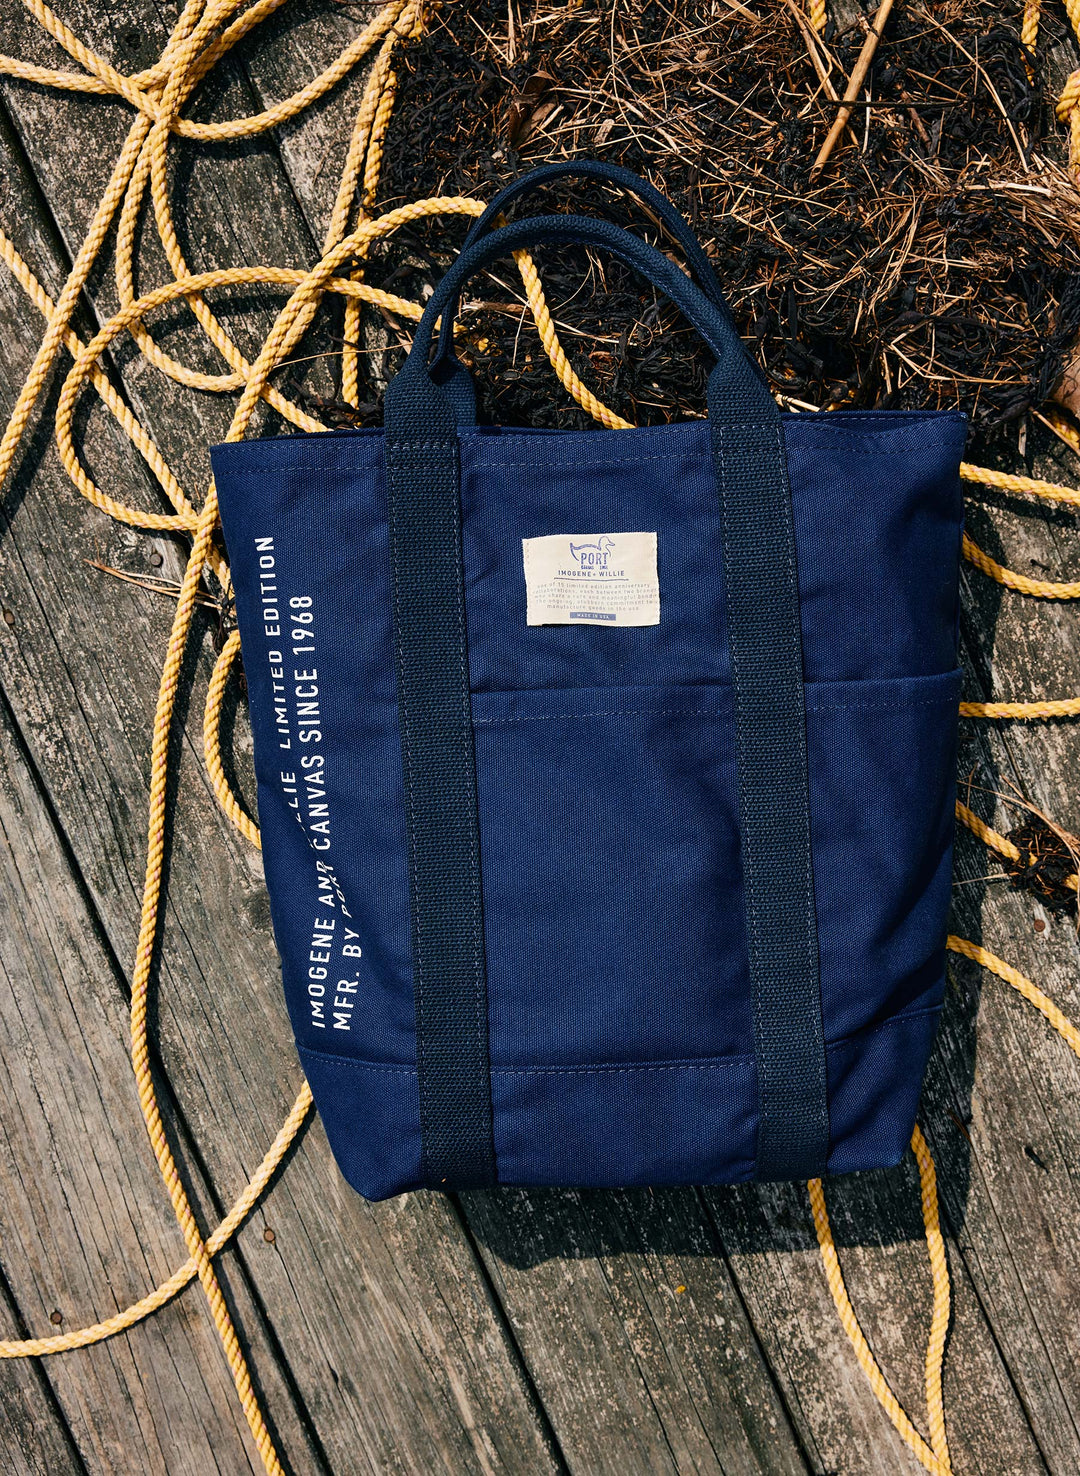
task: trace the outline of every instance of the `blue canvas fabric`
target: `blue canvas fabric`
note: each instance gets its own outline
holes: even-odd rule
[[[494,1176],[498,1183],[608,1185],[735,1182],[761,1176],[761,1031],[750,981],[737,716],[711,392],[709,421],[624,431],[547,432],[472,425],[455,390],[452,435],[456,456],[467,707],[482,910],[483,1050]],[[827,1094],[826,1171],[836,1173],[894,1163],[906,1148],[941,1003],[950,872],[959,673],[955,670],[964,418],[953,414],[840,413],[777,416],[794,546],[816,980]],[[249,684],[266,873],[287,998],[302,1062],[344,1176],[371,1199],[434,1182],[422,1132],[411,888],[384,432],[359,430],[219,446],[212,452]],[[527,625],[521,540],[544,534],[656,530],[662,617],[655,626]]]

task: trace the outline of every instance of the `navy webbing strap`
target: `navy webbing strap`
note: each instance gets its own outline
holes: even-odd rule
[[[482,213],[470,226],[463,246],[467,249],[496,226],[498,218],[508,205],[539,188],[564,180],[587,180],[616,187],[637,197],[680,245],[695,281],[726,316],[730,316],[716,273],[696,235],[684,217],[658,189],[623,166],[596,160],[573,159],[547,163],[518,176],[496,194]]]
[[[828,1100],[812,865],[799,597],[790,493],[780,416],[764,420],[732,418],[730,399],[723,414],[709,387],[710,422],[722,517],[725,606],[734,696],[740,836],[759,1101],[756,1176],[760,1181],[817,1178],[825,1172],[829,1142]]]
[[[406,809],[423,1180],[429,1187],[472,1188],[495,1183],[477,804],[463,587],[457,436],[452,417],[410,412],[408,404],[400,407],[385,432],[394,634]]]
[[[455,1188],[494,1181],[476,791],[464,609],[457,429],[462,400],[433,383],[428,362],[434,324],[476,269],[519,248],[546,242],[576,242],[608,250],[644,275],[685,313],[718,357],[709,381],[709,414],[723,531],[725,599],[733,680],[746,931],[760,1109],[756,1175],[759,1179],[815,1178],[826,1168],[829,1128],[812,866],[799,603],[791,502],[780,415],[723,312],[660,252],[607,222],[583,217],[539,216],[496,230],[461,253],[426,306],[408,361],[386,392],[386,447],[395,638],[407,819],[425,1183]]]

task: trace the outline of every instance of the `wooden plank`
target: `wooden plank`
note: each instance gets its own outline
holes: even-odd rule
[[[608,1321],[606,1263],[570,1259],[548,1282],[537,1267],[524,1276],[489,1249],[488,1259],[565,1450],[595,1462],[600,1450],[635,1448],[649,1385],[633,1357],[619,1361],[615,1350],[632,1342],[620,1337],[618,1320]],[[738,1253],[735,1258],[736,1279],[761,1316],[782,1318],[783,1335],[770,1342],[788,1373],[785,1386],[796,1406],[812,1412],[802,1428],[814,1445],[814,1413],[823,1427],[815,1443],[826,1451],[842,1450],[849,1437],[846,1426],[848,1401],[859,1411],[868,1445],[882,1440],[883,1418],[850,1354],[827,1297],[818,1302],[819,1326],[799,1350],[788,1341],[791,1320],[809,1290],[814,1298],[824,1289],[813,1241],[790,1253],[785,1276],[789,1298],[776,1301]],[[863,1224],[881,1225],[884,1240],[902,1231],[907,1240],[888,1254],[902,1263],[895,1277],[880,1274],[879,1248],[873,1244],[849,1266],[855,1291],[865,1291],[867,1324],[877,1328],[883,1359],[898,1367],[893,1379],[907,1389],[913,1412],[921,1411],[921,1345],[929,1307],[918,1216],[911,1213],[915,1181],[910,1164],[897,1178],[884,1211],[878,1193],[849,1205],[841,1192],[839,1226],[853,1242],[867,1237]],[[1011,1375],[992,1353],[996,1330],[987,1328],[979,1310],[977,1289],[967,1281],[962,1264],[949,1378],[950,1410],[962,1401],[969,1384],[983,1391],[954,1414],[954,1443],[962,1458],[968,1445],[989,1470],[1007,1450],[1016,1470],[1039,1469],[1039,1458],[1011,1387]],[[299,49],[273,39],[247,65],[253,84],[267,102],[286,95],[326,62],[339,42],[328,27],[293,68]],[[282,155],[309,220],[320,229],[329,211],[328,174],[317,167],[326,136],[306,150],[306,129],[301,124],[282,141]],[[563,1240],[586,1245],[596,1234],[573,1195],[558,1203]],[[545,1221],[548,1210],[526,1197],[512,1218],[518,1235],[505,1255],[530,1257],[531,1247],[519,1225]],[[649,1326],[668,1359],[680,1360],[650,1319],[647,1301],[623,1290],[627,1327]],[[479,1238],[493,1234],[501,1245],[501,1220],[471,1197],[464,1210]],[[574,1400],[561,1375],[568,1353],[588,1372],[585,1397]],[[568,1329],[560,1311],[571,1273],[575,1308],[589,1330]],[[796,1212],[794,1205],[770,1206],[761,1228],[772,1233]],[[595,1431],[597,1408],[615,1412],[591,1446],[579,1447],[580,1430]],[[895,1316],[892,1299],[897,1287],[910,1284],[919,1290]],[[674,1423],[697,1429],[699,1411],[684,1404]],[[659,1430],[653,1425],[640,1448],[656,1461]],[[912,1460],[895,1440],[889,1457],[905,1470]],[[745,1235],[725,1217],[727,1232],[737,1248]],[[837,1363],[846,1371],[840,1389],[832,1387],[832,1370]],[[1009,1411],[1000,1442],[996,1433],[1003,1407]],[[807,1224],[805,1202],[797,1209],[805,1236]],[[779,1274],[779,1261],[773,1261],[769,1274]],[[974,1339],[975,1351],[966,1353],[967,1339]],[[537,1230],[541,1245],[551,1241]]]
[[[910,1367],[917,1371],[918,1365],[917,1348],[907,1350],[909,1355],[915,1354],[909,1358]],[[918,1392],[917,1379],[912,1388],[912,1406],[913,1412],[918,1409]],[[797,1305],[802,1289],[801,1285],[796,1285],[792,1292],[790,1300],[792,1305]],[[810,1260],[811,1264],[807,1267],[807,1281],[812,1271],[816,1275],[816,1263],[812,1254]],[[869,1436],[872,1440],[876,1427],[868,1418],[866,1428]],[[807,1404],[812,1404],[816,1392],[812,1386],[813,1380],[806,1400]],[[877,1420],[881,1418],[877,1411],[876,1406],[871,1403],[869,1407],[870,1414]],[[837,1345],[839,1351],[838,1356],[845,1356],[846,1344],[841,1343]],[[827,1306],[823,1309],[831,1316],[831,1309]],[[527,1278],[526,1278],[523,1283],[528,1291]],[[756,1255],[759,1253],[750,1251],[748,1255]],[[910,1269],[915,1270],[915,1265],[913,1261]],[[775,1268],[769,1267],[770,1275]],[[550,1360],[554,1368],[555,1359]],[[737,1245],[739,1237],[734,1237]],[[1026,1469],[1022,1465],[1016,1469]],[[765,1306],[764,1300],[760,1305]]]
[[[1080,1461],[1080,1367],[1066,1309],[1080,1284],[1076,1229],[1080,1222],[1080,1197],[1072,1168],[1080,1132],[1080,1062],[1034,1010],[1001,981],[959,958],[953,966],[955,1008],[937,1056],[944,1070],[930,1082],[939,1107],[933,1139],[948,1166],[943,1183],[947,1213],[960,1230],[960,1244],[1051,1470],[1073,1470]],[[971,571],[967,577],[965,632],[982,692],[998,700],[1080,693],[1075,606],[1026,599]],[[1031,898],[996,882],[972,881],[1000,868],[974,839],[962,843],[958,864],[956,930],[1022,969],[1074,1020],[1080,1021],[1080,956],[1073,917],[1056,917]],[[974,772],[974,784],[1009,794],[1011,784],[1060,823],[1074,829],[1080,824],[1080,798],[1075,789],[1080,733],[1074,721],[1047,723],[968,723],[960,773]],[[1080,564],[1075,513],[1025,499],[993,496],[971,510],[969,522],[975,541],[1011,567],[1038,579],[1076,579]],[[1036,475],[1076,483],[1076,464],[1040,437],[1045,449],[1035,463]],[[994,822],[1005,831],[1023,822],[1023,811],[1001,805]],[[971,802],[984,816],[994,816],[995,799],[976,790]],[[970,1145],[949,1119],[949,1111],[964,1122]]]
[[[794,1473],[810,1470],[734,1285],[718,1239],[696,1191],[506,1191],[465,1196],[466,1209],[564,1451],[574,1469],[589,1473],[654,1472]]]
[[[852,1473],[865,1471],[870,1451],[873,1471],[898,1476],[911,1470],[911,1459],[894,1435],[858,1367],[836,1318],[820,1267],[804,1188],[793,1185],[759,1189],[710,1190],[707,1197],[715,1212],[719,1235],[767,1355],[786,1397],[792,1419],[803,1434],[815,1472]],[[889,1298],[888,1327],[893,1331],[922,1325],[912,1304],[912,1288],[897,1278]],[[895,1203],[862,1218],[859,1239],[876,1238],[885,1226],[907,1259],[902,1227],[898,1233]],[[917,1336],[900,1353],[899,1364],[914,1371],[920,1363]],[[918,1423],[921,1403],[917,1397],[907,1405]],[[855,1286],[851,1288],[861,1315],[864,1309]],[[851,1271],[851,1253],[844,1254],[845,1272]],[[876,1327],[866,1329],[877,1347]],[[903,1399],[909,1391],[903,1383],[897,1391]],[[836,1210],[835,1192],[829,1203]]]
[[[592,1431],[589,1440],[582,1446],[579,1437],[577,1454],[583,1462],[595,1453],[605,1448],[605,1432],[603,1428],[593,1430],[595,1422],[589,1410],[583,1407],[578,1423],[583,1428]],[[631,1397],[640,1401],[643,1409],[648,1408],[648,1392],[633,1367],[628,1370],[617,1367],[611,1380],[610,1398],[623,1398],[619,1385],[627,1374],[634,1380],[631,1386],[634,1392]],[[769,1385],[767,1376],[762,1375],[763,1388],[758,1393],[760,1403],[776,1405],[775,1394]],[[657,1446],[664,1445],[665,1437],[656,1416],[651,1416],[652,1428],[650,1437]],[[554,1351],[557,1355],[550,1367],[562,1369],[566,1351],[565,1347],[556,1347]],[[677,1429],[679,1422],[677,1411],[668,1410],[668,1422]],[[736,1445],[743,1437],[740,1425],[736,1424],[735,1428],[739,1433],[726,1443]],[[699,1226],[699,1233],[708,1233],[698,1208]],[[716,1431],[717,1444],[723,1445],[722,1432]],[[737,1468],[756,1469],[756,1462],[752,1468],[744,1462]],[[785,1463],[780,1469],[788,1469],[787,1457],[784,1457]],[[619,1346],[621,1339],[615,1338],[615,1346]],[[275,1230],[280,1241],[280,1230]],[[745,1337],[745,1326],[742,1333]],[[642,1393],[646,1397],[642,1401]],[[782,1422],[782,1411],[780,1417]]]
[[[43,1336],[99,1320],[134,1302],[186,1260],[183,1243],[140,1124],[137,1093],[127,1057],[127,1009],[118,980],[4,707],[0,709],[0,910],[6,922],[0,937],[0,1152],[0,1229],[5,1279],[22,1316],[6,1319],[4,1337],[18,1337],[26,1323]],[[197,1473],[261,1469],[215,1330],[196,1286],[155,1318],[102,1345],[55,1356],[43,1366],[88,1469],[108,1472],[123,1468]],[[322,1470],[265,1336],[255,1339],[252,1373],[273,1408],[276,1426],[297,1457],[297,1469]],[[260,1320],[242,1276],[228,1278],[243,1327],[256,1329]]]
[[[910,1473],[914,1461],[881,1410],[841,1328],[821,1270],[805,1189],[797,1184],[707,1193],[735,1274],[796,1421],[816,1455],[816,1471],[862,1474],[867,1450],[873,1450],[874,1472]],[[922,1368],[931,1301],[929,1272],[922,1240],[917,1177],[910,1159],[896,1170],[835,1180],[828,1187],[828,1203],[848,1288],[861,1323],[891,1386],[918,1428],[926,1429]],[[957,1470],[983,1473],[1042,1471],[1043,1467],[988,1325],[962,1266],[952,1259],[955,1312],[949,1351],[947,1402],[951,1445]]]
[[[259,1216],[240,1237],[241,1261],[271,1316],[280,1351],[334,1469],[551,1470],[548,1440],[499,1315],[449,1204],[429,1196],[369,1207],[341,1186],[320,1128],[311,1130],[270,1204],[273,1245],[262,1239],[267,1220]],[[40,468],[31,454],[21,480],[36,477],[1,553],[0,589],[16,623],[3,629],[14,706],[118,957],[132,956],[142,862],[146,760],[156,677],[170,615],[167,600],[113,583],[78,562],[84,549],[107,562],[146,570],[150,551],[162,554],[166,575],[178,568],[172,545],[117,528],[72,494],[50,448]],[[165,1059],[210,1177],[226,1197],[236,1193],[259,1161],[301,1080],[285,1022],[258,861],[230,831],[202,778],[196,714],[184,749],[161,977],[160,1024]],[[61,180],[67,142],[79,135],[88,168],[59,217],[69,242],[76,240],[113,156],[126,113],[75,98],[35,116],[19,114],[44,175]],[[16,301],[7,324],[8,381],[20,383],[41,325]],[[90,453],[113,489],[132,487],[130,460],[94,423]],[[243,147],[232,161],[239,177],[255,159],[256,181],[226,178],[219,188],[249,201],[263,189],[267,155]],[[151,425],[176,425],[173,397],[136,382],[131,392]],[[192,435],[200,454],[216,433],[203,397],[187,396],[203,419]],[[245,259],[234,240],[219,259]],[[259,212],[239,209],[229,228]],[[281,259],[280,239],[262,253]],[[205,684],[208,652],[197,665]]]
[[[187,1257],[139,1124],[126,1044],[126,1003],[102,955],[70,874],[44,812],[24,769],[16,758],[6,797],[18,797],[24,812],[11,820],[3,862],[17,865],[5,884],[5,1040],[24,1044],[3,1054],[8,1074],[3,1114],[6,1181],[21,1185],[20,1193],[4,1193],[3,1264],[19,1298],[5,1324],[5,1337],[54,1333],[49,1314],[60,1309],[67,1329],[111,1312],[140,1296]],[[206,1469],[207,1452],[217,1448],[247,1469],[246,1430],[212,1326],[196,1304],[168,1312],[152,1339],[135,1332],[142,1344],[69,1354],[51,1366],[90,1467],[110,1469],[117,1450],[142,1448],[142,1424],[162,1466],[160,1441],[175,1435],[180,1406],[193,1421],[190,1452],[175,1469]],[[29,1440],[45,1460],[49,1447],[46,1410],[54,1395],[38,1366],[8,1360],[0,1372],[4,1413],[12,1428],[11,1450],[24,1426],[16,1411],[31,1370],[40,1388],[41,1428]],[[21,330],[24,356],[30,345],[33,316],[21,291],[5,272],[0,280],[0,354],[12,384],[25,373],[25,362],[16,371],[6,351]],[[255,1341],[254,1373],[275,1396],[281,1428],[302,1454],[307,1438],[264,1332]],[[33,212],[6,150],[0,152],[0,193],[24,220],[23,240],[37,260],[49,260],[48,233]],[[108,1030],[93,1016],[95,1061],[111,1097],[93,1087],[83,1027],[48,1017],[50,1006],[68,1010],[83,995],[100,1007],[104,992],[111,1000]],[[76,1198],[70,1177],[41,1176],[41,1166],[70,1162],[94,1180],[92,1215],[101,1239],[89,1234],[71,1217]],[[142,1225],[146,1248],[120,1216],[102,1234],[102,1212],[110,1207],[104,1186],[134,1208],[142,1197],[152,1209]],[[44,1016],[32,1042],[19,1020],[23,997]],[[242,1278],[238,1298],[250,1332],[260,1323]],[[27,487],[18,481],[6,489],[5,511],[12,513]],[[56,911],[56,929],[36,911],[41,897]],[[80,1456],[73,1450],[52,1470],[81,1468]],[[96,1151],[84,1165],[84,1133],[97,1135]],[[20,1099],[13,1096],[11,1071],[20,1074]],[[74,1060],[61,1052],[73,1039],[79,1044]],[[59,960],[68,978],[46,975]],[[51,1082],[61,1083],[61,1096],[54,1103]],[[31,843],[38,839],[45,850],[36,856]],[[41,1042],[57,1054],[46,1061]],[[72,961],[76,947],[87,954]],[[26,1470],[38,1458],[28,1453]]]
[[[49,1476],[59,1471],[83,1474],[86,1470],[51,1387],[37,1363],[28,1360],[7,1364],[0,1395],[0,1471],[6,1476]],[[0,1320],[6,1329],[17,1329],[16,1335],[23,1336],[27,1330],[5,1284],[0,1291]]]

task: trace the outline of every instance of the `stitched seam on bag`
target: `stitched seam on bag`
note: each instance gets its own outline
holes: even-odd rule
[[[789,587],[796,610],[796,618],[793,631],[792,650],[799,669],[802,710],[800,725],[800,747],[805,788],[802,798],[805,822],[807,861],[805,887],[807,925],[815,956],[814,963],[818,978],[817,1006],[822,1044],[824,1027],[820,987],[820,956],[813,891],[812,827],[809,796],[809,764],[806,735],[806,693],[802,667],[801,630],[801,605],[795,557],[793,511],[791,535],[787,548]],[[776,426],[778,460],[785,473],[784,482],[787,486],[785,446],[783,436],[782,424],[778,419]],[[828,1111],[826,1093],[824,1110]]]
[[[477,914],[473,931],[474,1009],[478,1058],[486,1062],[488,1070],[488,1098],[490,1098],[490,1079],[489,1024],[486,991],[486,964],[482,910],[482,891],[477,844],[479,821],[479,806],[474,758],[469,767],[469,790],[474,822],[470,847],[470,870],[477,903]],[[457,603],[461,655],[460,666],[464,705],[463,715],[466,733],[472,734],[472,699],[467,647],[468,638],[464,588],[465,568],[462,521],[460,510],[460,446],[456,435],[453,442],[453,455],[458,513],[454,521],[455,541],[455,557],[461,580],[460,597]],[[492,1143],[491,1159],[494,1170],[493,1177],[498,1178],[494,1147]]]
[[[298,1047],[298,1052],[303,1055],[308,1055],[337,1064],[347,1065],[365,1071],[393,1073],[414,1076],[418,1074],[418,1068],[414,1066],[373,1062],[349,1057],[333,1052],[322,1051],[312,1047]]]
[[[412,788],[411,778],[413,769],[412,749],[406,683],[401,682],[398,693],[402,732],[410,780],[405,785],[405,795],[408,812],[407,832],[414,877],[418,864],[418,857],[413,819]],[[423,953],[420,923],[415,928],[416,937],[415,980],[418,1027],[423,1018],[424,1008]],[[394,641],[399,673],[403,668],[404,661],[400,630],[396,619],[394,625]],[[417,1066],[412,1069],[419,1073],[422,1062],[423,1029],[419,1027],[416,1031]],[[400,542],[396,529],[396,518],[390,528],[394,558]]]
[[[494,458],[476,458],[476,465],[486,470],[496,469],[501,470],[518,469],[574,472],[586,469],[593,470],[622,465],[639,465],[649,462],[662,462],[670,464],[674,458],[674,453],[669,452],[665,455],[622,457],[606,457],[600,460],[589,461],[567,458],[552,465],[552,458],[539,458],[534,461],[505,461]]]
[[[619,1063],[591,1065],[512,1068],[508,1067],[492,1067],[492,1075],[589,1073],[700,1069],[723,1069],[729,1064],[737,1066],[754,1061],[754,1054],[740,1053],[699,1061],[690,1060],[661,1063]],[[873,1026],[860,1028],[825,1045],[828,1052],[838,1051],[852,1044],[867,1040],[889,1029],[922,1019],[939,1016],[942,1010],[941,1004],[904,1011]],[[411,1065],[371,1062],[310,1046],[297,1045],[298,1053],[362,1070],[415,1075],[418,1069]]]
[[[734,1054],[708,1061],[689,1061],[669,1063],[641,1063],[538,1067],[492,1067],[492,1076],[632,1074],[646,1072],[717,1071],[733,1068],[743,1068],[753,1064],[755,1057],[753,1052]],[[941,1006],[936,1006],[896,1017],[870,1029],[856,1032],[833,1043],[825,1042],[826,1053],[843,1049],[853,1042],[861,1042],[896,1024],[941,1014]]]
[[[753,1054],[742,1054],[722,1058],[712,1062],[691,1062],[668,1064],[638,1064],[616,1065],[509,1068],[493,1068],[492,1074],[499,1076],[560,1075],[620,1075],[647,1072],[720,1071],[730,1069],[744,1068],[753,1062]]]
[[[490,470],[507,470],[511,469],[557,471],[572,473],[579,470],[595,470],[624,465],[636,466],[649,462],[664,462],[669,464],[676,459],[676,452],[670,452],[666,455],[622,457],[609,457],[595,461],[584,461],[573,459],[538,458],[534,461],[506,461],[494,458],[477,457],[473,464],[477,469]],[[853,444],[844,448],[846,452],[859,455],[890,457],[909,457],[917,447],[909,445],[892,448],[875,446],[864,437],[865,445],[853,440]],[[841,434],[834,431],[834,436]]]
[[[659,462],[671,463],[678,453],[670,451],[663,455],[620,457],[607,457],[601,460],[556,459],[553,467],[551,457],[528,461],[507,461],[482,455],[476,457],[470,468],[489,470],[543,470],[571,473],[580,470],[599,470],[609,467]],[[379,464],[373,459],[370,464],[351,464],[325,465],[314,459],[265,467],[241,465],[237,468],[243,476],[275,476],[284,472],[335,471],[352,474],[375,473]],[[873,445],[866,436],[861,446],[855,438],[855,433],[829,426],[832,438],[851,438],[852,443],[843,449],[851,454],[884,457],[908,457],[919,447],[909,445],[892,448]],[[884,431],[880,435],[893,433]]]
[[[945,705],[952,706],[956,700],[952,694],[944,694],[939,697],[907,702],[875,702],[871,700],[834,703],[832,704],[807,702],[807,710],[813,713],[862,709],[884,711],[900,711],[922,707],[933,707]]]
[[[746,839],[740,814],[739,825],[742,836],[741,850],[747,873],[744,897],[749,900],[748,919],[748,960],[752,971],[754,954],[758,951],[758,922],[755,903],[756,887],[755,857]],[[727,544],[727,530],[730,526],[728,482],[726,465],[725,426],[718,425],[717,434],[720,468],[719,486],[722,504],[722,521],[725,549]],[[730,630],[728,643],[735,690],[739,687],[741,669],[738,643],[730,640]],[[755,1049],[754,1058],[757,1070],[762,1079],[759,1084],[759,1100],[763,1104],[769,1093],[769,1084],[765,1077],[765,1065],[760,1052]],[[751,993],[754,1016],[755,1043],[760,1041],[763,1029],[758,991],[752,987]],[[736,771],[738,777],[744,760],[740,729],[736,713]],[[725,580],[728,574],[725,563]]]
[[[670,715],[687,716],[721,716],[726,714],[720,709],[704,709],[694,710],[672,709],[619,709],[615,710],[544,714],[531,714],[519,716],[474,718],[474,726],[485,725],[500,725],[533,721],[559,720],[580,717],[598,717],[644,715],[666,716]]]
[[[624,709],[474,718],[473,725],[503,725],[534,721],[562,720],[576,718],[648,715],[663,716],[705,716],[726,717],[732,715],[730,705],[726,705],[705,709]],[[807,711],[812,713],[853,710],[898,711],[927,707],[952,706],[956,699],[950,694],[938,697],[905,702],[876,702],[872,700],[832,703],[807,702]]]
[[[794,606],[794,618],[790,646],[793,662],[799,670],[799,696],[801,705],[798,739],[803,790],[799,798],[805,833],[806,866],[805,871],[805,908],[807,933],[813,953],[813,970],[817,977],[815,1038],[820,1039],[822,1049],[819,1076],[825,1078],[826,1072],[823,1013],[820,989],[820,959],[813,891],[812,830],[809,795],[809,775],[806,733],[806,693],[802,663],[801,602],[795,557],[794,509],[790,513],[789,537],[786,542],[786,555],[789,597]],[[782,484],[790,501],[782,423],[778,419],[775,428],[778,464],[782,470]],[[826,1150],[831,1131],[828,1122],[827,1082],[823,1080],[821,1085],[822,1101],[826,1117]]]
[[[482,925],[472,929],[473,987],[473,1004],[476,1043],[480,1058],[486,1057],[483,1031],[487,1026],[487,1019],[483,1018],[481,984],[484,966]],[[472,721],[470,680],[467,661],[467,634],[463,590],[456,609],[460,654],[459,671],[464,697],[463,715],[467,730]],[[464,571],[464,557],[461,520],[459,516],[454,519],[454,555],[456,567]],[[476,845],[469,843],[469,869],[475,897],[480,898],[480,882]],[[445,441],[433,442],[414,442],[410,444],[425,450],[445,450]],[[474,775],[470,772],[469,780],[470,798],[474,813],[478,809]],[[452,455],[457,481],[460,481],[457,437],[452,442]]]
[[[823,416],[814,419],[801,421],[805,425],[814,425],[813,435],[823,431],[833,437],[851,436],[855,437],[873,435],[900,437],[929,426],[954,431],[966,431],[966,420],[955,412],[945,412],[941,420],[933,419],[934,411],[918,422],[881,424],[876,427],[864,421],[861,427],[848,427]]]

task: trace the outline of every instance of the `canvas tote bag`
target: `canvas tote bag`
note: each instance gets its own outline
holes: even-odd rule
[[[605,165],[572,170],[630,184],[680,243],[696,280],[634,234],[592,218],[545,214],[489,229],[511,196],[564,170],[537,171],[498,196],[431,297],[405,365],[386,391],[385,427],[222,445],[212,452],[248,678],[266,876],[290,1013],[303,1066],[344,1176],[365,1196],[500,1184],[623,1186],[801,1178],[894,1164],[906,1149],[942,998],[953,823],[963,416],[947,413],[782,414],[739,341],[708,262],[685,222],[645,183]],[[576,242],[622,259],[680,310],[713,354],[706,420],[622,431],[556,432],[477,425],[472,387],[445,331],[433,359],[432,338],[474,273],[516,249]]]

